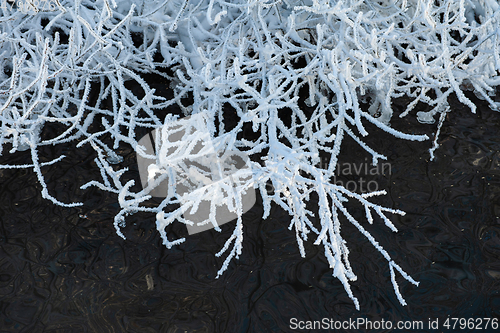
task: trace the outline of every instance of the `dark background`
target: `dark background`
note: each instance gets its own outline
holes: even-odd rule
[[[128,217],[124,241],[114,232],[113,217],[119,210],[116,195],[93,188],[79,190],[80,186],[92,179],[101,179],[93,150],[88,145],[76,150],[72,144],[40,148],[41,162],[51,160],[63,153],[69,156],[55,165],[42,168],[50,193],[62,202],[83,201],[85,206],[77,208],[61,208],[41,198],[41,189],[33,170],[0,170],[0,332],[290,332],[289,319],[318,320],[329,318],[341,321],[360,318],[372,320],[421,320],[427,325],[429,319],[440,321],[439,331],[449,332],[441,325],[446,318],[499,318],[500,309],[500,114],[489,109],[482,101],[473,100],[479,107],[476,115],[454,100],[450,100],[451,110],[442,129],[435,161],[429,161],[430,142],[410,142],[397,139],[368,124],[366,143],[388,157],[392,172],[372,178],[389,194],[376,200],[386,206],[407,211],[406,217],[388,215],[400,232],[392,233],[379,218],[367,228],[400,266],[421,284],[417,288],[398,275],[397,279],[408,306],[401,306],[393,291],[387,262],[355,228],[343,220],[342,231],[350,250],[350,261],[359,280],[351,283],[354,294],[359,299],[361,310],[357,311],[338,280],[333,278],[322,248],[307,244],[307,258],[300,258],[294,232],[287,229],[291,217],[274,204],[270,217],[263,221],[261,200],[245,214],[243,252],[239,260],[234,260],[220,279],[214,279],[224,259],[214,257],[231,233],[234,223],[225,224],[220,234],[213,230],[188,237],[185,243],[168,250],[161,243],[152,214],[138,214]],[[432,135],[437,125],[421,125],[411,113],[405,120],[395,116],[391,124],[402,132]],[[347,139],[342,148],[342,161],[359,163],[369,156]],[[139,179],[134,152],[124,147],[118,150],[125,159],[119,166],[131,168],[126,177]],[[10,154],[4,149],[0,164],[31,164],[29,151]],[[178,222],[169,228],[170,238],[188,235]],[[363,213],[352,206],[355,215],[363,225],[367,224]],[[408,101],[401,98],[393,106],[401,112]]]

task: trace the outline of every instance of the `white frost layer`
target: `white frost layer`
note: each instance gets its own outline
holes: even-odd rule
[[[300,253],[305,256],[304,242],[310,240],[323,248],[333,273],[341,282],[357,308],[358,302],[350,288],[350,281],[357,279],[350,265],[347,245],[341,233],[341,215],[354,225],[387,260],[395,292],[401,303],[405,304],[396,281],[396,271],[409,282],[418,284],[397,265],[382,247],[346,209],[345,202],[352,199],[364,207],[368,223],[376,223],[372,217],[377,214],[387,227],[394,231],[396,227],[385,215],[403,212],[375,205],[370,198],[385,192],[355,193],[331,182],[344,136],[352,137],[372,158],[374,164],[385,156],[363,142],[363,137],[370,134],[365,127],[368,121],[401,140],[427,140],[425,135],[403,133],[390,126],[392,116],[413,116],[419,102],[430,106],[431,110],[415,114],[422,123],[434,123],[439,117],[438,130],[442,125],[450,94],[475,112],[475,106],[463,92],[470,89],[497,110],[500,106],[494,99],[500,80],[500,55],[499,4],[495,0],[311,1],[286,0],[278,2],[241,0],[228,2],[219,0],[77,1],[58,0],[60,5],[41,10],[8,5],[0,9],[0,147],[10,153],[29,149],[33,164],[0,168],[33,168],[42,187],[42,196],[60,205],[73,207],[80,203],[63,203],[50,195],[41,169],[61,159],[52,157],[52,162],[40,162],[40,147],[76,141],[77,147],[90,143],[97,155],[95,161],[102,177],[81,187],[95,186],[117,194],[121,210],[114,219],[117,232],[122,238],[127,215],[143,210],[156,214],[158,229],[165,245],[170,248],[185,239],[169,240],[165,228],[176,220],[190,225],[183,214],[196,208],[202,198],[211,200],[209,221],[214,222],[216,204],[225,197],[215,192],[231,188],[222,183],[201,189],[198,197],[182,202],[173,182],[175,171],[164,167],[168,164],[163,152],[168,143],[161,140],[158,157],[147,154],[135,136],[138,129],[159,129],[174,118],[158,119],[156,110],[178,105],[186,117],[204,113],[210,139],[231,151],[243,151],[252,158],[266,152],[266,159],[250,162],[253,177],[242,178],[232,197],[231,208],[238,216],[235,230],[217,256],[227,253],[218,275],[222,274],[242,251],[243,233],[241,195],[251,189],[260,189],[266,218],[273,202],[289,212],[293,219],[288,229],[295,232]],[[139,192],[130,191],[135,181],[124,182],[121,177],[128,170],[119,166],[123,159],[115,151],[121,144],[128,144],[143,158],[158,159],[160,176]],[[167,100],[148,85],[139,73],[154,73],[171,82],[175,98]],[[150,198],[155,186],[168,179],[167,197],[157,208],[146,207],[142,203]],[[47,123],[57,123],[60,129],[58,136],[41,139],[40,134]],[[405,96],[411,100],[402,112],[392,109],[392,99]],[[305,206],[313,192],[320,198],[316,216]],[[176,158],[195,158],[186,148]],[[300,94],[305,94],[306,109],[299,107]],[[160,71],[160,67],[172,69],[174,78]],[[255,132],[255,138],[250,140],[241,133]],[[153,61],[158,51],[163,58],[162,62]],[[106,144],[105,137],[111,137],[113,144]],[[267,184],[272,184],[274,191],[268,192]],[[368,109],[361,108],[361,103],[369,103]],[[182,204],[172,212],[172,204]],[[437,147],[438,133],[431,152]],[[329,160],[326,166],[320,156]]]

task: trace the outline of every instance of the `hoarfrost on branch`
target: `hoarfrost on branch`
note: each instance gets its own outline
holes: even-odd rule
[[[264,205],[264,219],[268,216],[273,201],[292,215],[289,229],[295,233],[301,255],[306,256],[304,242],[310,240],[322,247],[334,276],[338,278],[358,309],[359,304],[349,285],[356,279],[348,258],[349,251],[341,232],[341,216],[354,225],[387,260],[395,293],[401,303],[405,304],[396,281],[396,272],[411,283],[418,285],[391,257],[346,207],[347,200],[356,201],[364,207],[368,224],[374,223],[374,213],[392,231],[398,230],[385,214],[405,214],[401,211],[379,206],[369,200],[386,192],[356,193],[332,182],[343,138],[351,137],[372,156],[373,164],[387,157],[362,141],[368,133],[363,124],[372,123],[397,138],[409,140],[428,140],[427,136],[402,133],[389,125],[394,113],[391,103],[394,98],[406,96],[413,100],[398,117],[416,116],[420,122],[431,124],[439,120],[431,156],[437,147],[439,130],[449,109],[447,97],[453,94],[474,113],[476,107],[463,93],[469,89],[496,111],[500,106],[492,97],[500,81],[499,3],[495,0],[307,1],[270,1],[168,0],[156,1],[60,0],[51,8],[19,7],[19,3],[6,2],[0,9],[0,146],[3,154],[29,149],[33,163],[28,165],[2,165],[1,168],[33,168],[42,187],[42,196],[59,205],[73,207],[82,203],[65,203],[52,196],[40,169],[60,161],[64,156],[40,163],[39,147],[72,142],[78,147],[88,144],[95,149],[102,179],[91,181],[81,187],[95,186],[117,194],[121,210],[115,218],[116,231],[122,237],[127,215],[140,211],[155,212],[158,230],[167,248],[180,243],[185,239],[169,240],[165,227],[176,221],[192,223],[182,217],[188,209],[195,210],[201,200],[211,200],[211,210],[225,203],[238,217],[234,231],[217,256],[226,256],[217,276],[226,270],[230,261],[241,254],[243,241],[241,194],[252,188],[259,189]],[[155,186],[178,171],[165,159],[145,153],[136,136],[137,128],[157,129],[177,121],[173,115],[160,120],[156,111],[178,105],[185,116],[204,114],[213,144],[229,151],[241,151],[250,156],[253,177],[239,183],[235,191],[228,191],[230,184],[201,187],[175,210],[166,208],[182,202],[171,181],[167,197],[155,208],[144,206]],[[160,176],[138,193],[132,192],[133,181],[123,183],[121,177],[127,169],[116,170],[111,164],[119,164],[122,158],[114,151],[121,142],[128,144],[141,156],[155,161],[155,172]],[[149,73],[160,75],[171,81],[176,97],[168,99],[157,94],[140,75]],[[52,122],[59,124],[60,132],[57,136],[41,139],[42,128]],[[226,129],[223,106],[230,106],[235,112],[234,126]],[[317,215],[306,207],[312,193],[318,198]],[[433,107],[429,112],[414,112],[419,101]],[[279,117],[279,110],[291,111],[290,124]],[[299,99],[305,90],[307,110],[299,107]],[[249,125],[255,134],[251,139],[242,134]],[[92,131],[90,124],[101,122],[104,130]],[[140,94],[134,93],[128,80],[143,89]],[[187,149],[179,158],[191,159],[191,150]],[[132,39],[133,33],[142,37],[139,46]],[[97,98],[91,102],[88,94],[97,89]],[[361,110],[360,103],[370,102],[368,110]],[[209,221],[216,226],[215,213],[211,212]],[[160,147],[171,144],[164,138],[158,143]],[[265,187],[269,181],[275,190],[269,193]],[[106,135],[112,138],[113,145],[105,144]],[[230,197],[224,199],[216,191],[224,191]],[[330,160],[325,166],[319,159],[325,156]],[[196,140],[195,134],[188,134],[185,140]],[[166,74],[167,67],[175,74],[172,78]],[[161,54],[161,61],[154,60],[157,51]]]

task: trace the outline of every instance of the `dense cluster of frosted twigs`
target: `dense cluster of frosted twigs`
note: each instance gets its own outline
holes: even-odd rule
[[[224,203],[239,215],[234,232],[217,256],[227,253],[219,275],[228,268],[228,263],[241,253],[243,238],[241,194],[253,187],[260,190],[264,205],[264,218],[269,214],[272,201],[292,215],[289,229],[295,232],[301,255],[306,256],[303,242],[309,239],[322,246],[331,268],[357,307],[358,301],[351,291],[349,282],[357,279],[348,260],[349,252],[341,232],[341,221],[351,222],[387,260],[394,289],[401,303],[405,302],[398,288],[396,272],[413,284],[417,284],[390,256],[365,229],[364,224],[382,221],[392,230],[397,230],[385,214],[405,214],[373,203],[369,199],[386,192],[355,193],[331,182],[343,138],[351,137],[373,157],[373,163],[386,158],[361,140],[368,134],[363,124],[372,123],[399,139],[426,140],[428,136],[404,134],[390,126],[391,117],[416,116],[422,123],[434,123],[450,110],[446,99],[453,93],[474,112],[475,106],[464,94],[463,90],[471,90],[496,110],[500,105],[492,97],[500,81],[500,9],[497,0],[392,0],[370,1],[287,0],[277,1],[245,0],[146,0],[58,0],[41,9],[4,0],[0,9],[0,145],[3,155],[29,149],[32,157],[31,165],[2,165],[1,168],[32,168],[43,188],[42,196],[57,204],[72,207],[81,203],[63,203],[49,193],[41,168],[59,162],[64,156],[41,163],[39,147],[71,142],[94,147],[102,177],[81,187],[95,186],[117,194],[121,209],[114,222],[119,235],[128,215],[142,210],[155,213],[163,242],[169,248],[185,239],[170,240],[164,228],[176,221],[191,223],[181,217],[187,209],[195,209],[200,200],[212,200],[211,210]],[[137,128],[158,128],[176,118],[159,119],[157,110],[178,104],[186,115],[203,114],[214,144],[250,155],[253,177],[239,186],[225,202],[216,194],[223,186],[204,186],[182,203],[172,184],[168,195],[157,208],[144,207],[150,192],[160,181],[152,182],[139,193],[130,192],[132,181],[123,184],[121,177],[126,169],[115,170],[121,159],[114,151],[120,142],[128,143],[139,155],[156,161],[156,171],[164,178],[175,173],[175,169],[163,159],[145,153],[136,136]],[[147,72],[165,76],[163,68],[170,68],[176,74],[170,78],[176,97],[170,100],[158,95],[140,75]],[[344,205],[349,200],[356,201],[365,209],[367,221],[357,221]],[[395,115],[390,102],[401,95],[413,99],[404,112]],[[45,124],[56,122],[61,130],[56,136],[41,138]],[[234,109],[236,126],[227,129],[223,106]],[[317,213],[313,214],[306,205],[313,192],[318,199]],[[416,112],[415,107],[420,101],[432,107],[430,112]],[[129,89],[128,80],[143,88],[140,97]],[[95,121],[102,123],[102,130],[93,133],[89,128]],[[278,116],[283,109],[292,113],[288,122]],[[242,134],[249,125],[255,134],[250,140]],[[132,32],[141,36],[143,43],[133,43]],[[299,107],[299,98],[304,98],[309,111]],[[190,159],[190,150],[186,149],[179,158]],[[98,97],[90,102],[89,95],[95,88]],[[108,147],[103,137],[111,137],[114,143]],[[156,52],[161,53],[161,63],[153,60]],[[329,164],[320,163],[320,156],[327,156]],[[359,105],[367,102],[371,106],[363,111]],[[267,191],[265,183],[272,183],[274,191]],[[212,213],[208,222],[216,224]],[[307,94],[299,97],[299,90]]]

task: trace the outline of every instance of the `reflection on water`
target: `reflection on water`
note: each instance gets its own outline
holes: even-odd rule
[[[475,116],[455,102],[442,130],[435,161],[428,163],[430,142],[414,143],[397,140],[373,128],[367,141],[380,152],[386,154],[391,165],[391,173],[372,175],[379,185],[390,193],[379,200],[382,204],[407,211],[408,215],[391,217],[400,233],[393,233],[379,222],[367,227],[395,260],[421,284],[417,288],[399,277],[400,287],[409,306],[402,307],[394,295],[386,262],[354,228],[345,223],[341,228],[351,251],[351,261],[359,280],[351,284],[362,310],[357,312],[338,280],[334,279],[320,248],[307,244],[307,259],[300,258],[293,233],[287,229],[290,218],[276,206],[267,220],[261,220],[262,207],[259,203],[244,215],[244,253],[220,279],[214,279],[222,261],[214,256],[232,232],[233,223],[224,224],[221,235],[213,230],[190,236],[186,243],[168,250],[162,246],[151,215],[137,213],[128,219],[125,242],[115,234],[112,219],[118,208],[112,195],[91,188],[82,192],[78,186],[99,175],[89,148],[81,148],[59,163],[57,168],[42,168],[51,192],[61,201],[82,200],[85,207],[70,209],[58,207],[41,198],[36,176],[29,170],[1,170],[0,202],[0,332],[289,332],[289,318],[307,320],[365,318],[372,320],[422,320],[427,324],[429,319],[495,317],[500,316],[500,136],[500,115],[483,107]],[[22,152],[1,157],[0,163],[29,163],[29,154]],[[138,177],[134,152],[123,149],[120,153],[133,171],[131,177]],[[366,156],[347,140],[343,151],[353,152],[343,159],[353,158],[363,161]],[[169,231],[179,236],[188,235],[182,225],[172,225]],[[402,130],[409,129],[407,120],[395,119],[394,126]],[[41,155],[50,159],[60,152],[47,149]],[[432,126],[417,127],[431,134]]]

